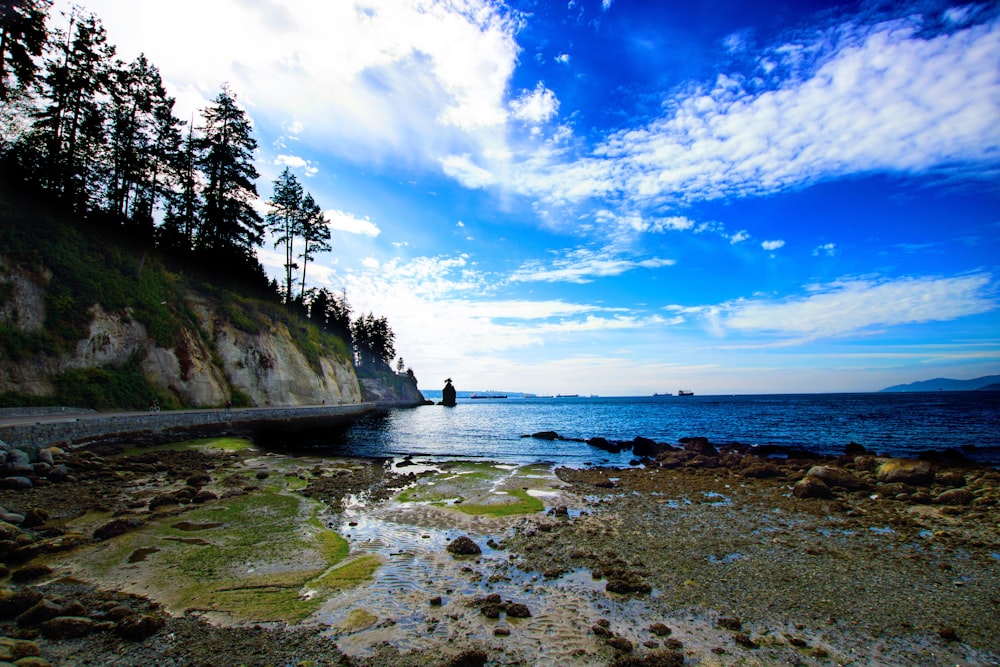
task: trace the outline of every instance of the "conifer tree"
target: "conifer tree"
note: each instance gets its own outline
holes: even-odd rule
[[[311,194],[307,193],[304,198],[302,205],[302,221],[301,234],[304,245],[304,250],[300,256],[303,260],[300,298],[303,298],[306,292],[306,270],[308,263],[314,259],[314,253],[331,250],[330,240],[331,234],[326,218],[321,208],[314,200]]]
[[[198,248],[225,264],[246,267],[259,268],[254,254],[254,248],[261,244],[264,229],[263,220],[253,206],[258,197],[255,180],[260,175],[253,163],[254,152],[257,148],[250,121],[228,86],[224,85],[212,105],[203,111],[204,124],[199,144],[203,151],[199,163],[205,179],[204,202],[198,238]]]
[[[284,296],[287,304],[292,300],[292,280],[293,270],[299,267],[294,260],[294,242],[296,237],[302,234],[304,215],[303,188],[287,166],[274,182],[272,198],[267,202],[270,209],[266,217],[268,227],[277,237],[274,243],[275,248],[284,244],[285,252],[285,267],[286,280],[284,288]]]
[[[12,90],[16,88],[25,88],[32,84],[38,71],[36,59],[41,57],[46,42],[47,34],[45,23],[52,0],[6,0],[0,4],[0,104],[4,104],[10,99]]]
[[[153,212],[161,193],[160,175],[167,170],[170,164],[176,162],[180,144],[179,122],[172,114],[174,100],[167,96],[159,71],[142,55],[128,65],[119,62],[110,80],[109,131],[110,156],[109,175],[107,186],[107,210],[115,219],[146,227],[151,233]]]
[[[55,41],[54,54],[47,59],[41,94],[43,104],[32,130],[34,140],[41,145],[42,161],[40,179],[46,188],[63,198],[75,209],[81,212],[90,211],[90,201],[94,194],[93,185],[99,175],[104,134],[104,112],[101,95],[106,89],[109,71],[115,48],[108,44],[105,30],[97,17],[74,8],[70,16],[70,23],[68,32],[54,31]]]

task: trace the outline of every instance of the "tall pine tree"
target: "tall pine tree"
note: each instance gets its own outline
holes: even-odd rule
[[[301,234],[304,245],[303,253],[299,256],[303,259],[300,299],[304,299],[306,292],[306,271],[308,263],[314,259],[314,253],[331,250],[330,240],[331,236],[329,225],[321,208],[315,201],[311,194],[307,193],[304,198],[302,208],[303,213]]]
[[[270,208],[266,218],[269,229],[276,235],[274,248],[283,245],[285,250],[285,276],[284,297],[287,304],[292,301],[292,290],[293,270],[298,267],[294,259],[294,244],[295,238],[302,235],[304,216],[303,188],[287,166],[274,182],[272,198],[267,202]]]
[[[24,88],[32,84],[38,69],[36,59],[42,55],[47,36],[45,24],[51,0],[4,0],[0,5],[0,104],[6,103],[10,99],[12,91],[17,88]]]
[[[41,95],[43,103],[32,131],[34,141],[41,146],[42,160],[39,166],[41,183],[80,212],[90,211],[91,200],[96,194],[94,184],[98,181],[104,141],[104,109],[101,97],[106,88],[115,48],[107,43],[107,36],[102,24],[93,14],[84,14],[73,8],[68,33],[56,32],[57,42],[54,54],[47,60]]]
[[[250,121],[228,86],[224,85],[212,105],[203,111],[204,124],[199,144],[203,151],[199,165],[205,177],[204,202],[197,243],[199,250],[206,253],[217,261],[234,268],[260,268],[253,251],[261,244],[264,230],[263,220],[253,206],[258,197],[255,181],[260,176],[253,162],[254,152],[257,148]]]

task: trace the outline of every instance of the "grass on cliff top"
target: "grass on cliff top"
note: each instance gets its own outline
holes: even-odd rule
[[[348,560],[349,544],[343,537],[324,527],[319,517],[320,503],[269,485],[267,489],[216,501],[183,513],[150,520],[145,526],[67,557],[65,564],[77,576],[149,596],[164,603],[174,614],[194,609],[221,614],[237,622],[299,622],[315,612],[329,593],[367,581],[382,561],[371,555]]]

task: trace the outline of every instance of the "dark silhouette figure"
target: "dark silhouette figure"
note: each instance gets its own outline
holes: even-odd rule
[[[442,391],[442,398],[441,405],[450,407],[454,407],[456,404],[456,390],[452,384],[451,377],[445,380],[445,385]]]

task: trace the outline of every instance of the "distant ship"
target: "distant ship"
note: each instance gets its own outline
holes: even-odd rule
[[[693,396],[695,392],[688,390],[683,390],[683,389],[678,391],[678,396]]]
[[[557,393],[556,398],[577,398],[580,396],[577,394],[558,394]]]
[[[469,397],[472,399],[504,399],[508,398],[507,394],[498,393],[492,392],[486,393],[474,393]]]
[[[654,392],[653,397],[669,397],[673,396],[673,394],[669,392],[665,392],[667,393],[655,393]]]

